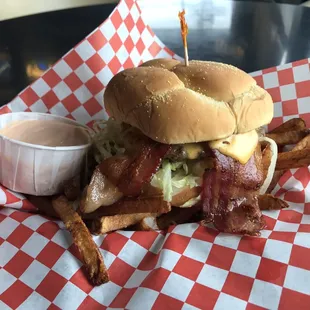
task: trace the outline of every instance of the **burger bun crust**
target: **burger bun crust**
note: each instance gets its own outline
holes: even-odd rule
[[[144,63],[139,67],[125,70],[114,76],[109,83],[104,94],[104,103],[107,113],[118,122],[123,122],[137,128],[145,135],[158,142],[172,144],[180,144],[215,140],[225,138],[233,134],[244,133],[253,130],[269,123],[273,116],[273,102],[269,93],[257,85],[256,81],[249,75],[243,71],[232,66],[216,62],[200,61],[190,61],[188,67],[176,60],[168,59],[157,59]]]

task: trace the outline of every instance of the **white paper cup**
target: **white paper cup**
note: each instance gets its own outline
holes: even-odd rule
[[[26,143],[11,139],[4,136],[0,135],[0,183],[11,190],[22,193],[41,196],[46,195],[53,195],[61,192],[65,181],[69,180],[81,172],[85,165],[85,160],[87,152],[90,146],[90,141],[86,145],[63,147],[50,147]],[[0,115],[0,128],[3,128],[11,122],[21,120],[56,120],[71,124],[77,125],[86,128],[72,120],[55,115],[29,112],[19,112]]]

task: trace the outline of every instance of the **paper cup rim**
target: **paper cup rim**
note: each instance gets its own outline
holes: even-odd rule
[[[28,143],[13,139],[7,137],[1,134],[0,135],[2,139],[25,147],[38,149],[42,150],[57,151],[73,151],[87,148],[91,146],[91,142],[90,142],[86,144],[74,146],[58,146],[54,147],[46,146],[35,144]],[[11,113],[4,113],[0,115],[0,119],[3,115],[14,114],[35,114],[44,116],[45,115],[51,116],[57,119],[61,119],[84,128],[88,129],[88,127],[77,122],[77,121],[64,117],[52,114],[47,113],[27,112],[13,112]]]

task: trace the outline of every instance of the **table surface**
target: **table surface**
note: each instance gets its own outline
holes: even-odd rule
[[[162,41],[179,55],[183,56],[183,50],[177,15],[178,10],[185,7],[189,29],[188,42],[190,59],[195,59],[220,61],[233,64],[248,72],[270,67],[300,59],[310,57],[310,8],[281,4],[237,1],[229,2],[222,0],[170,0],[168,5],[166,0],[146,1],[141,3],[145,19]],[[7,103],[20,91],[30,83],[57,60],[106,19],[116,5],[106,4],[46,13],[0,22],[0,105]]]

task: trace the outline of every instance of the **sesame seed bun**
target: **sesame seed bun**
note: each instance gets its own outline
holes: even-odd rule
[[[230,65],[215,62],[199,61],[190,61],[188,67],[176,60],[166,59],[157,59],[144,63],[140,67],[125,70],[114,76],[107,86],[104,96],[105,108],[109,115],[119,122],[123,122],[137,128],[147,136],[156,141],[163,143],[175,144],[207,141],[221,139],[236,133],[244,133],[269,123],[273,116],[273,104],[271,96],[263,89],[258,86],[253,78],[243,71]]]

